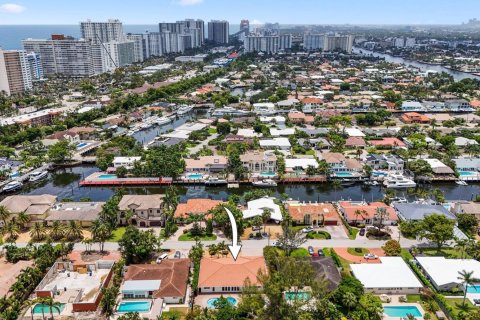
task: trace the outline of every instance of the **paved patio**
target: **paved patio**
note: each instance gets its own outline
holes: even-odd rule
[[[362,254],[362,256],[359,256],[353,255],[348,252],[348,248],[336,248],[335,251],[339,256],[348,261],[351,263],[380,263],[382,262],[378,259],[365,259]],[[370,248],[372,249],[368,249],[369,253],[375,254],[376,256],[381,257],[385,256],[383,249],[379,248]]]
[[[237,299],[237,305],[240,299],[240,294],[228,293],[220,294],[222,293],[218,293],[216,294],[202,294],[198,295],[195,299],[195,305],[199,305],[203,308],[207,307],[207,301],[213,298],[218,298],[221,296],[225,297],[223,298],[231,297]]]

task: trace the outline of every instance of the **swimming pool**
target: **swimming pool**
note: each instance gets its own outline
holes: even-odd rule
[[[203,178],[203,174],[197,173],[193,173],[195,174],[188,174],[187,177],[189,179],[195,179],[193,180],[201,179]]]
[[[100,175],[96,178],[103,179],[116,179],[117,177],[116,175],[112,174],[102,174]]]
[[[476,293],[476,294],[480,293],[480,284],[474,284],[476,285],[471,285],[467,286],[467,293]]]
[[[276,175],[276,173],[274,172],[261,172],[260,175],[260,177],[275,177]]]
[[[476,175],[476,172],[468,171],[460,171],[458,172],[460,176],[471,176]]]
[[[89,145],[89,143],[79,143],[76,147],[77,151],[79,149],[81,149]]]
[[[407,317],[409,314],[415,317],[421,317],[422,315],[419,309],[415,306],[384,306],[384,313],[388,316],[390,317],[401,318]]]
[[[216,308],[215,307],[215,302],[220,298],[212,298],[207,301],[207,308],[212,309]],[[237,301],[235,298],[231,297],[228,297],[226,298],[230,305],[231,304],[232,306],[236,305]]]
[[[376,171],[372,172],[372,175],[375,176],[388,176],[388,174],[384,172],[377,172]]]
[[[33,314],[50,314],[50,308],[48,305],[42,304],[36,304],[33,308]],[[60,304],[58,307],[58,309],[54,307],[53,310],[53,314],[59,314],[64,310],[65,306],[65,304]]]
[[[285,300],[289,301],[294,300],[300,301],[304,301],[309,299],[311,295],[309,292],[296,292],[298,293],[292,292],[286,292],[285,295]]]
[[[145,312],[149,311],[151,306],[151,302],[147,301],[125,301],[120,303],[117,309],[117,312]]]
[[[350,177],[354,176],[350,173],[346,172],[342,172],[338,173],[335,173],[335,176],[338,177]]]

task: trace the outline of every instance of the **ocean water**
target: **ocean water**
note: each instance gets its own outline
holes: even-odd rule
[[[0,25],[0,46],[4,49],[22,49],[22,40],[28,38],[43,39],[50,38],[51,34],[62,34],[72,36],[76,38],[80,38],[80,29],[79,25]],[[158,24],[147,24],[143,25],[124,25],[124,33],[142,33],[146,31],[153,32],[158,32]],[[239,29],[239,25],[230,25],[230,33],[236,33]],[[205,29],[207,29],[207,23],[205,23]]]

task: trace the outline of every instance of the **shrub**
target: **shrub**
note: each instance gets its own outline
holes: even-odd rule
[[[401,253],[401,247],[399,242],[395,240],[388,240],[382,248],[387,256],[399,256]]]
[[[376,229],[377,228],[370,228],[367,232],[366,237],[370,239],[371,238],[378,240],[387,240],[391,238],[390,234],[384,231]]]

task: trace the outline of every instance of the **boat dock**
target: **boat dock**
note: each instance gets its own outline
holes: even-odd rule
[[[149,177],[143,177],[121,178],[117,177],[114,175],[107,174],[102,172],[97,172],[87,177],[87,178],[80,182],[80,186],[122,186],[127,185],[131,186],[158,185],[169,185],[173,183],[173,179],[160,177],[161,178]]]

